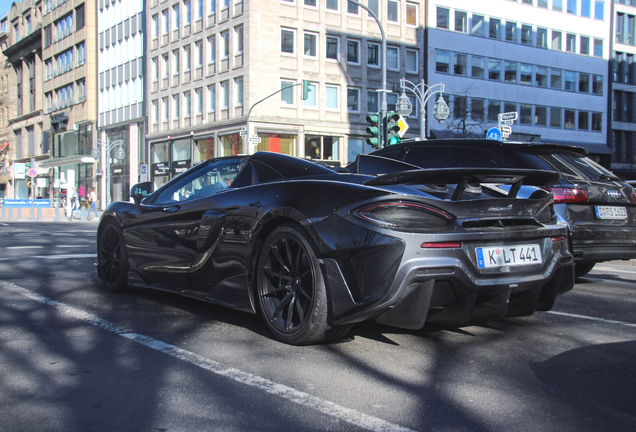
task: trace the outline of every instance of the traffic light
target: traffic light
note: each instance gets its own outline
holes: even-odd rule
[[[400,115],[393,111],[388,111],[385,118],[385,135],[386,139],[385,140],[386,145],[391,145],[400,143],[401,139],[399,135],[400,129],[401,129],[398,123],[400,119]]]
[[[308,99],[309,95],[309,93],[311,90],[310,86],[310,82],[306,80],[302,80],[302,98],[301,98],[303,101]]]
[[[376,114],[371,114],[366,117],[366,121],[372,126],[366,127],[366,133],[370,135],[366,139],[366,143],[376,148],[381,148],[382,144],[381,135],[381,113],[374,113]]]

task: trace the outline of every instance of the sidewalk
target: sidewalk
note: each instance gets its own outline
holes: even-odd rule
[[[42,209],[35,209],[35,215],[32,215],[30,209],[18,209],[2,208],[0,212],[0,221],[5,222],[74,222],[67,219],[65,209],[60,208],[50,209],[46,210],[55,210],[52,212],[48,211],[44,217]],[[80,208],[81,217],[77,220],[77,214],[75,221],[88,221],[88,211],[84,208]],[[91,217],[90,222],[97,222],[103,212],[98,212],[98,217],[96,218],[92,212]]]

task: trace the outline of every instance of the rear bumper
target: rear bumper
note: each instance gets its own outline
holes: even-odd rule
[[[464,325],[473,320],[494,320],[512,316],[527,316],[538,310],[551,310],[557,295],[570,290],[574,284],[574,272],[573,259],[565,241],[553,242],[548,238],[525,241],[540,242],[544,256],[543,264],[493,269],[480,269],[475,266],[474,243],[466,243],[459,249],[419,250],[418,243],[405,251],[405,256],[394,279],[393,285],[383,300],[371,306],[360,308],[335,320],[335,324],[346,324],[372,318],[382,324],[411,329],[421,329],[427,321],[454,325]]]

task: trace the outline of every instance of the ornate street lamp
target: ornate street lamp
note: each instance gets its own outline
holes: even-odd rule
[[[111,201],[111,173],[110,166],[111,152],[113,148],[118,147],[115,157],[119,160],[125,159],[126,153],[123,147],[125,142],[121,140],[112,141],[107,138],[105,140],[95,139],[95,146],[92,151],[91,156],[96,159],[100,159],[101,151],[100,147],[104,147],[106,150],[106,161],[107,165],[106,172],[107,185],[106,202],[106,207]]]
[[[408,117],[412,111],[412,104],[405,92],[407,89],[414,93],[420,104],[420,140],[426,140],[426,106],[432,94],[441,93],[433,109],[433,116],[441,123],[449,117],[449,108],[443,97],[443,93],[445,90],[445,85],[441,83],[431,86],[427,86],[423,81],[417,85],[405,79],[401,79],[400,84],[402,88],[402,93],[396,105],[396,111],[404,117]]]

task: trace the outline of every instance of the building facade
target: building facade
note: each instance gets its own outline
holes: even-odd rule
[[[96,163],[91,154],[96,136],[97,108],[96,13],[96,2],[80,0],[45,0],[43,11],[42,42],[44,115],[43,127],[48,133],[48,151],[49,159],[40,163],[39,167],[48,169],[51,181],[50,192],[51,197],[57,203],[63,204],[67,202],[68,192],[72,188],[76,189],[81,199],[86,198],[89,189],[95,187],[96,175]]]
[[[99,78],[98,99],[100,156],[103,175],[99,195],[104,206],[110,195],[111,201],[128,200],[130,187],[138,181],[140,164],[146,162],[145,139],[144,86],[144,70],[145,66],[144,53],[144,0],[139,0],[101,0],[98,4],[98,62]],[[117,151],[121,146],[127,156],[122,160],[116,158]],[[106,158],[110,158],[110,173],[106,171],[108,166]],[[106,190],[110,183],[110,191]],[[110,182],[106,181],[110,175]]]
[[[8,15],[8,11],[0,19],[0,199],[11,198],[13,189],[12,182],[12,176],[10,175],[11,161],[13,160],[12,153],[11,139],[12,133],[8,126],[8,121],[10,113],[10,106],[12,102],[12,91],[13,87],[10,83],[10,75],[11,65],[4,54],[4,50],[9,47],[10,39],[10,29]]]
[[[611,151],[607,146],[607,133],[610,123],[608,112],[608,64],[610,53],[611,2],[599,0],[493,0],[486,2],[463,0],[438,0],[429,2],[427,41],[428,83],[444,82],[451,99],[451,116],[444,125],[431,126],[433,136],[483,136],[490,127],[497,126],[498,113],[518,111],[518,118],[512,126],[511,140],[527,140],[584,146],[604,165],[609,166]]]
[[[367,114],[380,111],[382,82],[381,33],[375,20],[363,9],[343,0],[263,0],[259,1],[213,0],[151,0],[146,12],[147,32],[147,97],[149,162],[153,181],[158,187],[192,165],[209,158],[264,150],[284,153],[336,165],[345,164],[358,154],[372,150],[364,143]],[[388,107],[393,109],[400,93],[398,80],[405,78],[417,83],[423,79],[424,13],[423,1],[369,1],[369,5],[379,17],[387,37]],[[308,98],[303,101],[301,87],[303,79],[310,82]],[[249,133],[240,133],[249,122]],[[417,126],[408,131],[418,136]]]

